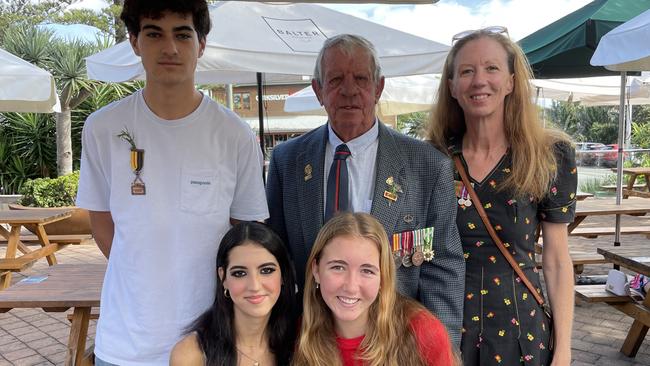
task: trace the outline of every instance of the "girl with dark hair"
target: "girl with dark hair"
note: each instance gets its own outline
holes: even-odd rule
[[[254,222],[242,222],[230,229],[221,242],[217,256],[217,283],[215,300],[212,306],[189,327],[189,332],[173,349],[169,365],[189,365],[224,366],[247,365],[260,366],[289,364],[295,336],[295,278],[293,266],[284,245],[277,235],[263,224]]]

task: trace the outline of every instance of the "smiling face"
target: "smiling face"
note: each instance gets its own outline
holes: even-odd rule
[[[320,292],[323,299],[333,314],[337,334],[346,338],[358,337],[365,334],[368,321],[369,309],[376,300],[380,289],[380,268],[379,251],[375,242],[363,237],[347,235],[334,237],[324,248],[318,262],[313,264],[312,271],[316,282],[320,284]]]
[[[327,113],[329,121],[333,129],[342,140],[346,142],[363,134],[373,126],[375,119],[375,106],[379,99],[383,89],[384,83],[383,77],[375,81],[371,69],[372,59],[366,50],[356,47],[349,53],[344,52],[340,47],[334,46],[325,52],[321,63],[322,71],[321,86],[316,80],[312,80],[312,86],[319,101],[324,107]]]
[[[483,37],[468,42],[458,51],[454,64],[454,77],[448,81],[451,94],[458,102],[463,110],[466,122],[491,118],[503,120],[505,97],[513,91],[513,76],[509,70],[506,50],[497,41],[487,37]]]
[[[228,266],[225,270],[220,266],[218,275],[222,278],[224,288],[228,290],[234,305],[235,318],[249,317],[253,318],[268,317],[280,294],[282,279],[281,269],[276,259],[269,251],[257,244],[249,242],[235,247],[228,254]]]
[[[130,34],[130,41],[136,55],[140,56],[146,73],[147,83],[161,83],[167,86],[173,86],[179,84],[188,84],[194,86],[194,72],[196,68],[197,60],[202,54],[205,47],[205,40],[199,40],[192,21],[192,16],[169,12],[164,12],[160,19],[155,19],[143,17],[140,21],[140,32],[137,36]]]

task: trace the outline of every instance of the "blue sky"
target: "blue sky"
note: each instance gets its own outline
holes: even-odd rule
[[[442,43],[449,44],[453,35],[468,29],[475,29],[493,25],[501,25],[507,27],[512,38],[518,40],[571,12],[589,3],[592,0],[440,0],[437,4],[421,5],[349,4],[324,4],[324,5],[349,14],[366,19]],[[99,9],[107,3],[103,0],[81,0],[73,7],[85,7],[95,9]]]

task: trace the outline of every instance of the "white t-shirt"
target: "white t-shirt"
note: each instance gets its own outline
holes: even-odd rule
[[[167,365],[171,349],[185,328],[213,303],[216,284],[216,255],[219,242],[230,226],[229,217],[241,220],[262,220],[269,217],[262,179],[262,156],[254,134],[236,115],[205,96],[197,109],[185,118],[171,121],[159,118],[149,109],[140,91],[92,114],[85,123],[82,140],[81,174],[77,202],[78,206],[95,211],[110,211],[115,225],[114,237],[101,297],[101,306],[94,351],[101,360],[120,365]],[[138,149],[145,149],[141,178],[146,186],[146,195],[131,195],[131,184],[135,177],[130,165],[130,144],[116,136],[125,128],[131,133]]]

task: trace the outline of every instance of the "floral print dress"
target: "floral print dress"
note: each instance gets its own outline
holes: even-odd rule
[[[552,357],[548,348],[550,335],[548,320],[538,303],[504,258],[489,235],[477,211],[473,206],[459,176],[456,171],[457,222],[466,261],[466,274],[464,312],[461,347],[464,365],[549,365]],[[554,145],[558,169],[556,178],[545,198],[537,203],[529,197],[514,197],[511,192],[497,190],[513,169],[510,154],[506,153],[484,180],[480,182],[470,179],[495,230],[538,292],[542,294],[539,274],[535,264],[534,241],[540,220],[557,223],[569,223],[573,221],[575,209],[575,194],[577,182],[577,172],[573,147],[563,143]],[[463,165],[461,139],[457,139],[458,144],[451,143],[449,149],[452,154],[460,154]]]

